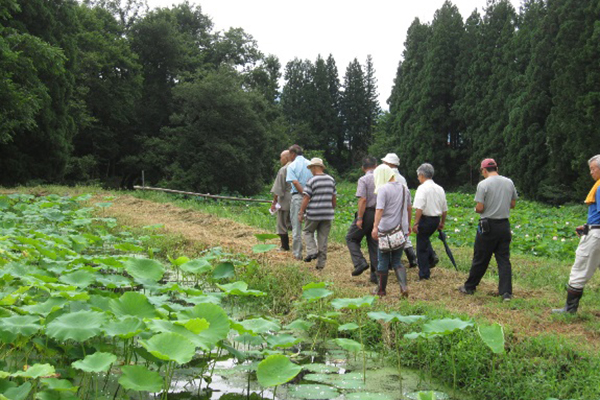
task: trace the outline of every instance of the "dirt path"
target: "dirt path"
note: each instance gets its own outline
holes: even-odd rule
[[[517,338],[548,333],[559,333],[596,349],[600,348],[600,333],[585,327],[583,321],[576,319],[568,322],[552,317],[549,306],[561,304],[563,299],[552,293],[540,290],[525,290],[516,286],[514,293],[515,299],[509,303],[502,303],[498,297],[490,295],[496,290],[496,283],[484,280],[478,289],[478,296],[465,296],[455,290],[464,280],[464,274],[449,269],[437,268],[433,272],[431,281],[418,282],[417,270],[412,269],[408,271],[410,302],[422,301],[445,308],[452,312],[467,314],[473,317],[482,317],[510,327]],[[237,253],[252,254],[251,247],[258,243],[253,235],[261,232],[256,228],[192,210],[140,199],[130,196],[120,196],[113,201],[113,205],[104,212],[118,219],[120,223],[133,226],[143,226],[162,223],[168,233],[182,235],[188,240],[208,247],[221,246]],[[294,260],[290,253],[272,252],[265,254],[273,266],[294,265],[314,275],[316,281],[331,281],[344,292],[358,296],[369,294],[372,287],[367,281],[367,273],[359,277],[351,277],[352,266],[346,246],[338,243],[330,243],[326,268],[322,271],[315,271],[314,265]],[[389,284],[388,296],[384,300],[388,305],[398,304],[399,291],[393,276]]]

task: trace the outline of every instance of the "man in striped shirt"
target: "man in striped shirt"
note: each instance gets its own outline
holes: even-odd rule
[[[327,256],[327,245],[328,237],[334,217],[334,210],[336,206],[336,184],[334,179],[329,175],[324,173],[325,166],[320,158],[313,158],[307,167],[312,172],[313,176],[307,183],[304,189],[302,205],[297,219],[302,222],[306,211],[306,222],[303,230],[308,256],[303,261],[308,262],[317,259],[316,269],[321,270],[325,267]],[[314,232],[317,232],[317,243],[315,241]]]

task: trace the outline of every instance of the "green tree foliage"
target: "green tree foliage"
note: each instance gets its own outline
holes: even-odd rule
[[[349,153],[349,161],[353,164],[359,162],[361,158],[365,155],[372,135],[372,128],[369,124],[371,116],[367,91],[365,75],[362,66],[355,58],[348,66],[344,78],[343,92],[341,104],[341,112],[344,124],[345,140]]]

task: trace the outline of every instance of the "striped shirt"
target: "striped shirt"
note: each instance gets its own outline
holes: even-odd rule
[[[304,194],[310,198],[306,211],[307,213],[307,219],[314,220],[333,220],[334,218],[333,197],[337,194],[336,189],[336,182],[330,175],[324,174],[320,174],[312,177],[307,183],[304,189]]]

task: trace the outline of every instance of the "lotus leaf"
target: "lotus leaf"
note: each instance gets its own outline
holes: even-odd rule
[[[432,391],[419,391],[415,392],[406,394],[406,397],[411,400],[445,400],[450,399],[448,395],[442,392]]]
[[[275,234],[257,234],[253,235],[260,241],[263,242],[270,239],[278,239],[279,237],[279,235]]]
[[[349,298],[335,299],[331,302],[332,306],[336,309],[345,309],[343,308],[352,309],[356,309],[364,307],[369,307],[372,305],[376,298],[375,296],[368,295],[360,298]]]
[[[344,396],[345,400],[393,400],[393,398],[387,395],[378,393],[362,392],[359,392],[355,393],[347,394]]]
[[[275,348],[288,348],[293,346],[297,344],[303,340],[300,339],[288,334],[280,334],[282,335],[268,336],[267,341],[270,347]]]
[[[40,322],[40,318],[35,316],[19,316],[18,315],[0,319],[0,331],[3,331],[27,337],[31,336],[38,332],[41,328]]]
[[[75,368],[83,371],[92,373],[107,372],[112,364],[117,360],[117,356],[110,353],[97,352],[87,356],[82,360],[75,361],[71,365]]]
[[[267,387],[277,386],[288,382],[298,375],[298,374],[302,369],[302,367],[291,362],[288,357],[281,355],[271,355],[259,363],[257,369],[257,377],[258,381],[262,386]]]
[[[252,251],[255,253],[264,253],[272,250],[277,248],[279,246],[272,244],[257,244],[252,247]]]
[[[141,293],[135,292],[126,292],[118,299],[114,299],[110,301],[109,306],[112,312],[119,317],[132,316],[140,318],[154,318],[158,316],[156,309],[151,305],[146,296]]]
[[[32,389],[32,385],[30,382],[26,382],[19,386],[13,386],[5,390],[3,394],[4,398],[10,400],[25,400],[28,396]]]
[[[159,373],[149,370],[143,366],[136,365],[134,366],[124,366],[121,368],[122,374],[118,381],[125,389],[137,391],[158,392],[163,388],[163,380]]]
[[[310,302],[314,302],[332,295],[334,293],[333,292],[324,288],[311,288],[304,290],[302,294],[302,298]]]
[[[355,323],[348,323],[338,327],[338,331],[350,331],[358,329],[359,327],[360,326]]]
[[[202,274],[211,271],[212,267],[210,263],[205,259],[197,259],[186,262],[179,267],[183,271],[195,274]]]
[[[180,364],[185,364],[189,362],[195,354],[195,347],[193,343],[185,337],[177,333],[169,332],[157,334],[146,341],[139,340],[142,346],[148,350],[152,355],[163,360],[174,361]]]
[[[151,320],[153,321],[148,321],[148,325],[153,332],[165,333],[169,332],[176,333],[184,337],[195,345],[201,348],[206,351],[209,351],[211,348],[210,344],[204,338],[199,335],[194,333],[188,329],[184,325],[186,321],[178,321],[182,324],[175,324],[174,322],[163,320]],[[201,324],[208,323],[204,322],[200,322]],[[207,321],[205,320],[199,320],[202,321]]]
[[[235,337],[234,340],[235,341],[239,343],[243,343],[244,345],[255,346],[259,346],[267,342],[266,341],[262,336],[255,336],[248,333],[244,333],[239,336]]]
[[[55,374],[55,369],[53,365],[47,364],[35,364],[28,368],[24,371],[20,371],[11,375],[14,377],[20,377],[24,378],[35,379],[45,377],[49,377]]]
[[[192,310],[182,312],[179,316],[181,320],[198,318],[205,319],[209,324],[209,328],[203,331],[198,335],[204,343],[206,343],[211,349],[220,341],[226,338],[230,329],[230,325],[229,318],[223,309],[217,305],[209,303],[196,305]]]
[[[212,275],[213,279],[226,279],[235,276],[235,269],[234,265],[230,262],[225,262],[218,264],[215,268]]]
[[[324,383],[335,386],[339,389],[351,389],[356,390],[364,388],[363,375],[359,373],[337,374],[331,374],[318,373],[314,374],[310,374],[303,376],[306,380]]]
[[[70,339],[80,342],[88,339],[97,335],[101,332],[101,328],[106,318],[104,314],[92,311],[79,311],[61,315],[49,323],[46,328],[47,335],[55,339],[62,341]]]
[[[43,378],[39,380],[43,384],[48,387],[48,389],[59,391],[64,391],[77,392],[78,387],[73,385],[70,381],[66,379],[50,378]]]
[[[362,350],[362,345],[358,342],[351,339],[343,338],[336,338],[332,340],[332,341],[339,346],[348,351],[353,352],[357,352],[361,350]]]
[[[238,281],[230,284],[218,284],[216,285],[228,295],[247,296],[255,296],[257,297],[262,296],[266,296],[266,293],[256,290],[252,290],[248,289],[248,284],[242,281]]]
[[[303,291],[306,290],[316,288],[325,288],[329,285],[325,282],[321,282],[315,283],[316,282],[312,282],[302,287]]]
[[[270,321],[263,318],[256,318],[254,319],[250,319],[239,322],[245,329],[255,334],[261,334],[266,333],[270,331],[274,331],[275,332],[281,329],[280,325],[276,322]]]
[[[493,353],[498,354],[503,354],[505,350],[504,346],[505,342],[503,329],[501,325],[496,323],[490,326],[480,325],[478,327],[478,332],[480,336],[486,345],[491,349]]]
[[[128,339],[133,337],[144,331],[145,327],[146,327],[144,323],[141,319],[134,317],[126,317],[120,319],[108,322],[103,328],[106,335],[112,337],[117,336],[123,339]]]
[[[460,319],[438,319],[436,320],[432,320],[427,323],[423,325],[423,332],[427,334],[438,334],[447,335],[452,333],[457,330],[463,330],[469,327],[474,325],[474,323],[470,321],[464,321]]]
[[[124,263],[125,269],[129,275],[130,275],[137,281],[142,281],[146,280],[156,282],[163,278],[164,268],[161,263],[155,260],[145,259],[131,258]]]
[[[64,275],[60,276],[59,280],[64,283],[76,286],[80,288],[85,288],[94,282],[96,278],[96,274],[92,272],[85,270],[81,269],[74,272]]]
[[[340,368],[330,365],[318,363],[313,363],[315,364],[308,364],[303,366],[304,369],[315,373],[339,373]]]
[[[96,281],[108,288],[113,289],[111,288],[116,288],[129,287],[133,285],[131,279],[121,275],[104,275],[97,278]]]
[[[169,256],[167,256],[168,260],[174,265],[178,267],[187,262],[191,260],[187,257],[183,256],[181,256],[176,259],[174,259]]]
[[[121,251],[129,253],[140,252],[144,251],[144,248],[134,244],[123,242],[125,243],[121,243],[114,245],[114,248]]]
[[[285,326],[286,329],[308,331],[314,324],[315,323],[307,321],[300,319],[298,319]]]
[[[316,400],[322,400],[333,399],[339,396],[339,392],[334,388],[324,385],[303,384],[301,385],[292,386],[289,392],[291,396],[298,398]]]
[[[402,315],[396,312],[387,313],[385,312],[369,312],[368,315],[371,319],[377,320],[381,320],[388,323],[396,321],[408,324],[411,324],[428,318],[425,316],[414,315],[406,316]]]

